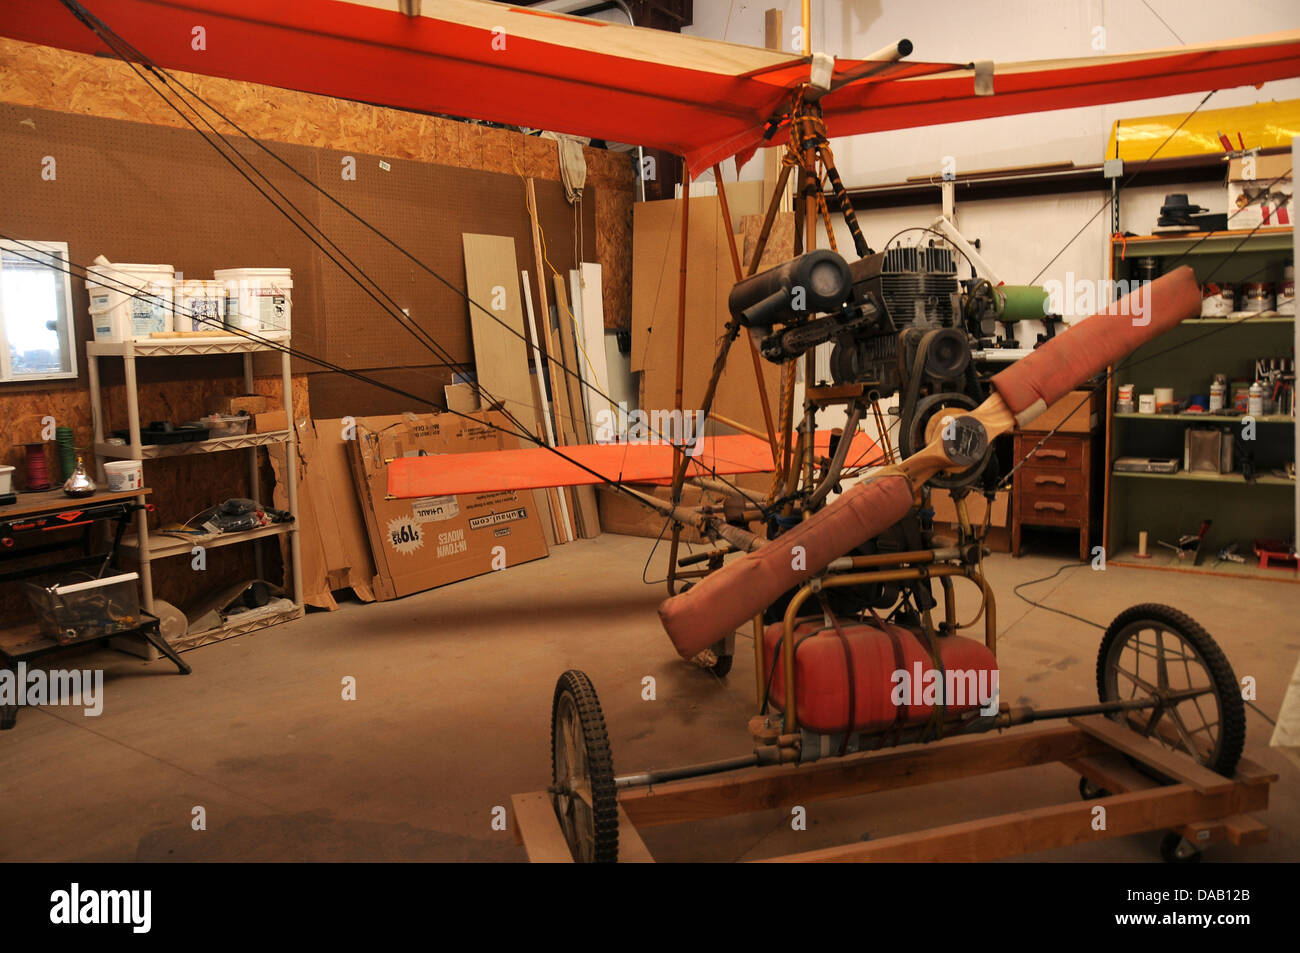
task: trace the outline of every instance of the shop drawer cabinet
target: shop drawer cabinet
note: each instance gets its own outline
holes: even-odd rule
[[[1037,526],[1072,529],[1078,531],[1080,560],[1088,559],[1095,512],[1099,509],[1100,496],[1094,475],[1098,432],[1095,405],[1085,394],[1073,392],[1031,424],[1035,429],[1024,429],[1015,433],[1014,459],[1026,461],[1014,475],[1011,553],[1020,555],[1023,526]],[[1062,426],[1039,447],[1039,443],[1059,422]]]

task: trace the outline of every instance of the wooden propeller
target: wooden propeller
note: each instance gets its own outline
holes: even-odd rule
[[[951,456],[938,420],[930,423],[930,444],[897,465],[883,468],[780,537],[737,557],[687,591],[664,600],[659,609],[662,624],[682,657],[690,658],[739,627],[786,592],[824,571],[830,562],[884,532],[907,514],[924,483],[944,470],[963,469],[970,463]],[[996,376],[992,382],[995,392],[973,411],[953,416],[958,428],[981,429],[987,443],[1042,413],[1049,405],[1139,347],[1200,310],[1201,292],[1190,267],[1182,267],[1116,301],[1111,307],[1076,324]]]

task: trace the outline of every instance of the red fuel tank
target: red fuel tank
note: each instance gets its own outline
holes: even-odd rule
[[[937,636],[943,672],[937,671],[922,634],[885,622],[883,626],[843,621],[839,625],[849,646],[822,619],[804,621],[795,629],[795,658],[797,721],[805,729],[826,734],[843,732],[850,719],[848,664],[851,656],[854,678],[853,730],[871,732],[894,727],[902,711],[902,726],[912,726],[928,721],[938,700],[942,697],[947,715],[979,708],[996,698],[998,665],[994,656],[982,643],[957,636]],[[770,679],[769,703],[778,711],[784,710],[785,691],[779,643],[784,627],[778,623],[765,629],[764,677]],[[774,655],[776,672],[772,674]]]

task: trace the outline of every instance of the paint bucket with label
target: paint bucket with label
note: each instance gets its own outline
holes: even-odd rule
[[[175,330],[186,332],[221,332],[224,328],[224,290],[222,284],[215,280],[189,279],[179,284],[175,292],[176,310],[174,318]]]
[[[138,460],[121,460],[107,462],[103,464],[109,490],[114,492],[139,489],[143,486],[142,467],[142,462]]]
[[[1231,314],[1235,308],[1235,286],[1230,283],[1208,283],[1202,287],[1202,304],[1200,313],[1202,317],[1222,317]]]
[[[86,284],[90,301],[89,311],[95,340],[99,342],[117,342],[150,338],[151,334],[172,331],[174,268],[168,265],[110,263],[101,255],[86,270]]]
[[[225,294],[224,323],[228,329],[247,333],[274,340],[285,340],[290,336],[292,283],[291,270],[287,268],[237,268],[214,271],[214,278],[223,285]]]
[[[1272,283],[1262,282],[1250,282],[1243,285],[1240,311],[1258,313],[1273,310],[1275,304],[1274,287]]]
[[[1143,394],[1139,395],[1138,412],[1144,414],[1152,414],[1156,413],[1156,398],[1154,394]]]

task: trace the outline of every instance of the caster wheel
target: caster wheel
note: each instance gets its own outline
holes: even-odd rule
[[[1114,713],[1110,717],[1162,746],[1183,753],[1221,775],[1231,777],[1244,750],[1245,710],[1239,683],[1221,648],[1199,624],[1179,611],[1159,604],[1143,604],[1127,609],[1113,620],[1101,642],[1097,665],[1098,693],[1102,702],[1157,698],[1156,707]]]
[[[1110,796],[1111,792],[1094,784],[1085,777],[1081,777],[1079,783],[1079,790],[1081,797],[1085,800],[1091,800]]]
[[[1163,860],[1167,863],[1184,864],[1201,862],[1204,851],[1175,832],[1169,832],[1162,839],[1160,846],[1160,853]]]
[[[556,813],[575,862],[614,863],[618,855],[618,823],[615,778],[607,732],[598,698],[588,677],[580,671],[571,670],[564,673],[557,682],[553,701],[552,720],[553,795]]]

